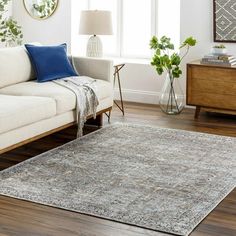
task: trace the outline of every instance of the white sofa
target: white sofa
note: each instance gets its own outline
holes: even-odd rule
[[[52,82],[38,83],[35,80],[35,75],[27,53],[24,47],[16,47],[14,48],[0,49],[0,153],[8,151],[21,145],[37,139],[72,125],[75,121],[75,112],[76,98],[73,92],[63,87]],[[85,75],[97,79],[99,104],[97,111],[98,115],[110,110],[113,104],[113,90],[112,81],[113,67],[112,62],[108,60],[76,57],[74,63],[76,69],[80,75]]]

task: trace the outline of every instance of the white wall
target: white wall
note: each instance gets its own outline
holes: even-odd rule
[[[164,77],[157,76],[157,74],[152,66],[148,64],[127,63],[124,68],[120,71],[120,75],[121,81],[124,100],[129,101],[137,102],[154,104],[158,103],[159,92],[160,92],[164,80],[162,78]],[[115,98],[119,98],[119,94],[116,88]]]
[[[23,4],[23,0],[13,0],[13,15],[14,17],[22,27],[24,35],[24,42],[40,42],[44,44],[58,44],[66,42],[68,45],[68,49],[70,53],[71,37],[71,0],[60,0],[59,5],[54,14],[49,18],[45,20],[37,20],[32,18],[26,11]]]
[[[9,16],[12,16],[12,9],[13,5],[12,2],[9,2],[8,6],[8,10],[6,14],[7,18]]]

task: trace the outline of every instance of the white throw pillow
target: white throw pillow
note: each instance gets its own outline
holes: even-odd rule
[[[17,46],[19,47],[5,48],[0,49],[0,88],[1,88],[18,83],[23,82],[30,80],[35,79],[35,76],[33,68],[27,52],[24,46]]]

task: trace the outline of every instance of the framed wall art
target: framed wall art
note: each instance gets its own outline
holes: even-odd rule
[[[217,42],[235,42],[236,44],[236,0],[213,0],[213,6],[214,34],[214,41]]]

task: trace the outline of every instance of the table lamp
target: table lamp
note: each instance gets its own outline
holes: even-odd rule
[[[107,11],[95,10],[87,10],[81,12],[79,34],[84,35],[92,35],[89,39],[87,45],[87,56],[90,57],[102,57],[103,55],[103,49],[101,39],[96,35],[111,35],[113,34],[112,25],[111,12]]]

